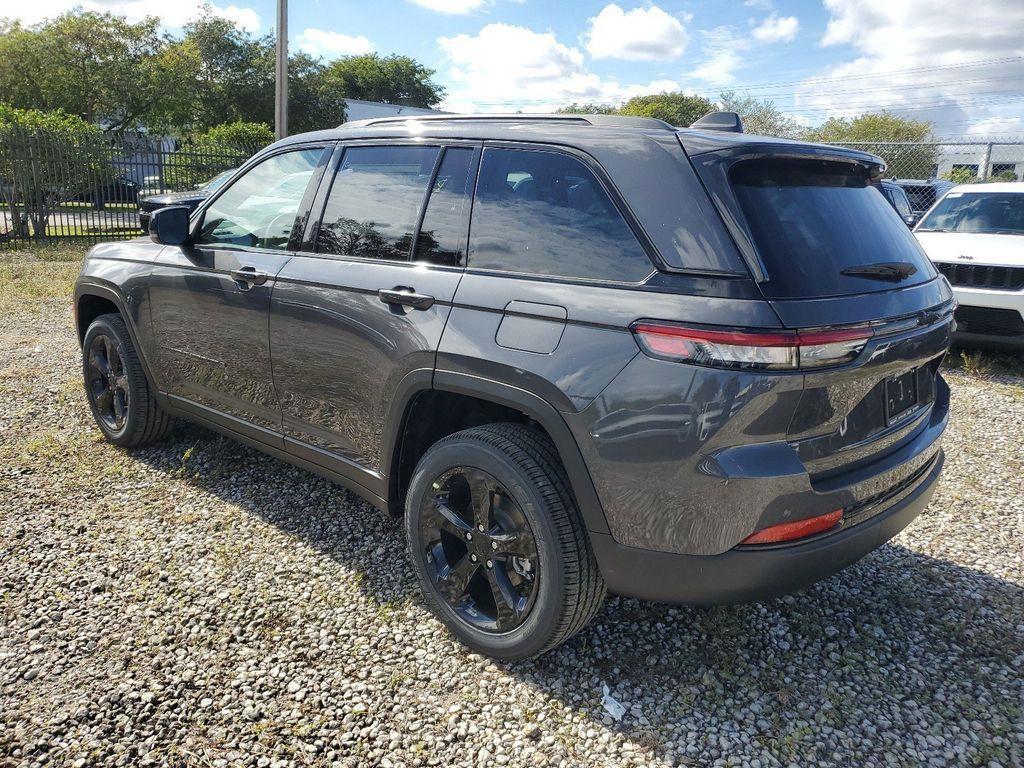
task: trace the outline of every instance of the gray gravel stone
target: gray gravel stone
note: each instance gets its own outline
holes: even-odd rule
[[[611,598],[591,627],[565,646],[535,661],[502,665],[464,651],[423,608],[406,562],[400,526],[336,486],[200,429],[186,427],[162,445],[126,453],[101,441],[89,418],[78,379],[79,357],[65,301],[39,304],[0,318],[0,765],[408,766],[1021,765],[1024,760],[1024,450],[1024,380],[1019,369],[980,374],[950,369],[953,403],[945,476],[928,511],[894,541],[838,575],[795,596],[748,606],[696,609]],[[618,724],[601,707],[602,681],[629,710]]]

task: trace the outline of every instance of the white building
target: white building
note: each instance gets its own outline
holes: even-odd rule
[[[973,177],[983,176],[987,178],[1000,172],[1011,171],[1016,174],[1018,180],[1024,179],[1024,143],[980,143],[943,145],[940,149],[936,175],[941,178],[955,170],[963,170]]]
[[[345,99],[346,105],[346,120],[351,121],[405,115],[416,115],[443,114],[438,110],[352,99]]]

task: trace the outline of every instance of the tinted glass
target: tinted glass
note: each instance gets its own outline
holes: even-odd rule
[[[804,298],[892,290],[896,283],[841,274],[846,268],[886,262],[906,262],[916,267],[916,272],[897,284],[902,287],[927,281],[936,274],[913,235],[891,205],[869,184],[866,169],[852,164],[813,160],[754,160],[737,163],[731,172],[732,184],[769,277],[762,289],[770,298]]]
[[[409,257],[415,227],[439,151],[438,147],[416,146],[378,146],[347,148],[329,194],[322,222],[317,235],[317,250],[321,252],[379,259],[404,260]]]
[[[286,249],[299,207],[322,150],[318,148],[284,153],[271,157],[252,168],[233,183],[204,213],[202,226],[197,240],[198,244],[227,244],[276,249]]]
[[[650,260],[596,178],[586,166],[574,158],[557,152],[489,148],[484,151],[472,218],[469,262],[472,267],[545,275],[624,281],[639,281],[654,271]]]
[[[910,206],[906,195],[900,187],[896,186],[886,187],[890,199],[897,212],[902,216],[910,216],[913,212]]]
[[[462,266],[464,262],[466,225],[469,201],[470,177],[473,155],[473,149],[465,147],[448,147],[445,152],[432,188],[418,238],[414,256],[415,260],[451,266]]]
[[[950,192],[927,214],[917,231],[1004,234],[1024,235],[1024,193],[978,192]]]

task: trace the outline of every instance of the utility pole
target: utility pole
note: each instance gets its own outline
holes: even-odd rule
[[[287,0],[277,0],[277,28],[276,51],[275,84],[275,132],[277,140],[288,136],[288,47],[287,16]]]

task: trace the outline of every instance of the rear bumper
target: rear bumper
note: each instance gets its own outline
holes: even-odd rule
[[[738,547],[718,555],[698,556],[660,552],[622,545],[606,534],[591,534],[596,557],[609,590],[614,593],[653,601],[711,605],[747,602],[772,598],[807,586],[839,571],[885,543],[912,522],[926,507],[932,496],[944,462],[944,454],[940,449],[919,481],[882,511],[855,525],[793,544],[758,547]]]

